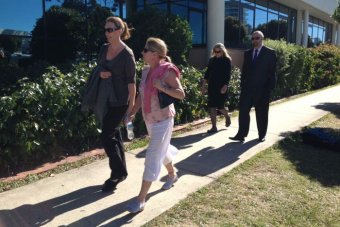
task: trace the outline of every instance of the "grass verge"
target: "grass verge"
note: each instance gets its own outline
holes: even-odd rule
[[[326,149],[313,147],[303,143],[299,132],[297,132],[274,146],[262,152],[224,175],[217,180],[189,196],[171,209],[149,222],[144,226],[329,226],[340,227],[340,153]],[[340,131],[340,111],[339,109],[316,122],[310,126],[330,128],[338,136]]]

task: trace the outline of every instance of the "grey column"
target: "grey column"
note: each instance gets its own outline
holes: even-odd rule
[[[336,45],[337,42],[336,37],[337,28],[337,24],[334,23],[332,27],[332,32],[331,43],[335,45]]]
[[[301,45],[302,37],[302,12],[303,11],[299,10],[297,12],[297,18],[296,27],[297,25],[296,32],[296,43],[297,45]]]
[[[337,27],[337,44],[336,42],[337,46],[340,46],[340,24],[338,24]]]
[[[306,9],[304,12],[304,19],[303,34],[303,38],[302,45],[305,47],[307,47],[308,41],[308,29],[309,17],[309,13]]]
[[[224,29],[225,7],[225,1],[223,0],[208,0],[207,25],[207,43],[206,60],[208,60],[209,59],[211,50],[216,43],[221,42],[219,43],[224,43]]]

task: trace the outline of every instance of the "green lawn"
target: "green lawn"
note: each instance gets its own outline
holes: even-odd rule
[[[340,226],[340,152],[309,146],[303,143],[299,133],[295,133],[280,143],[266,150],[224,175],[214,182],[194,193],[174,207],[148,223],[144,226],[304,226]],[[340,109],[316,122],[311,126],[325,127],[340,136]]]

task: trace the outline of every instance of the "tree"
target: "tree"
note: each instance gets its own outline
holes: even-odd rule
[[[46,18],[46,36],[47,34],[46,51],[45,48],[44,19],[43,17],[38,20],[32,34],[32,40],[31,44],[32,54],[34,59],[44,59],[54,64],[57,63],[63,63],[69,60],[73,60],[77,57],[91,56],[93,53],[97,54],[101,45],[105,42],[105,38],[103,30],[106,18],[113,15],[109,9],[109,8],[99,6],[95,0],[90,0],[88,5],[85,4],[83,0],[65,0],[62,6],[52,6],[45,14]]]
[[[46,19],[46,39],[45,41],[44,18],[39,18],[32,32],[32,39],[31,43],[32,55],[34,59],[44,59],[54,64],[57,63],[62,63],[68,60],[71,60],[75,58],[81,44],[84,43],[84,38],[82,35],[81,28],[84,22],[83,18],[81,16],[77,11],[57,6],[53,6],[45,13]]]
[[[61,7],[63,7],[75,10],[80,13],[80,15],[84,18],[84,22],[82,28],[82,35],[85,41],[82,45],[81,50],[89,55],[97,54],[99,50],[101,45],[105,42],[105,36],[103,30],[106,18],[113,15],[109,8],[100,6],[95,0],[89,0],[87,4],[85,4],[84,0],[65,0]]]
[[[3,48],[6,53],[12,53],[17,50],[19,49],[21,43],[21,39],[19,37],[15,37],[6,35],[0,35],[0,48]]]
[[[340,3],[339,1],[338,6],[335,10],[332,17],[339,23],[340,23]]]
[[[239,20],[229,16],[225,18],[225,35],[224,33],[225,44],[228,45],[236,46],[244,39],[246,32],[246,27],[245,29],[244,25],[241,25]]]
[[[132,23],[131,24],[134,28],[132,36],[126,43],[133,49],[137,60],[141,55],[141,51],[143,48],[148,37],[157,37],[163,39],[167,43],[169,51],[169,55],[176,64],[182,64],[186,63],[192,44],[192,33],[188,21],[177,16],[172,14],[168,14],[163,11],[160,11],[154,8],[146,8],[143,10],[138,12],[129,19],[128,23]]]

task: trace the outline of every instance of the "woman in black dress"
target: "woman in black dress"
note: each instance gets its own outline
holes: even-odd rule
[[[212,50],[211,57],[209,60],[208,67],[203,80],[202,85],[202,94],[205,94],[206,90],[206,84],[208,84],[208,106],[211,120],[212,124],[212,128],[207,131],[209,133],[213,133],[217,132],[216,121],[217,110],[221,112],[225,117],[225,123],[226,127],[229,127],[231,123],[230,118],[228,114],[228,108],[225,108],[225,102],[227,98],[227,92],[230,78],[231,70],[231,58],[228,53],[225,47],[222,43],[217,43]]]

